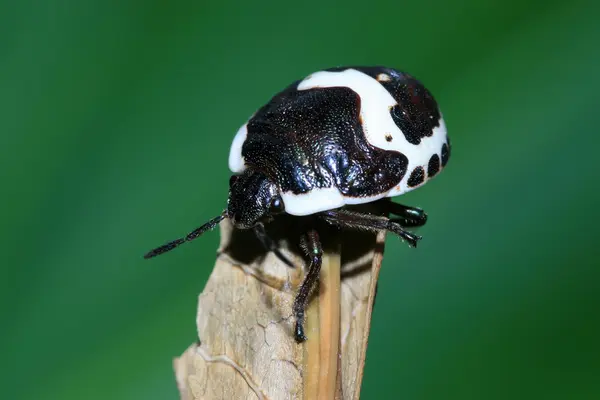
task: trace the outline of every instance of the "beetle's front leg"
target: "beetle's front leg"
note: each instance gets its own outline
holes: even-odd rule
[[[310,261],[309,267],[302,284],[296,296],[293,306],[293,311],[296,317],[295,332],[295,340],[299,343],[304,342],[307,338],[304,331],[305,313],[309,298],[313,290],[318,285],[320,271],[322,263],[323,249],[316,229],[312,229],[302,236],[301,243],[301,247],[305,252]]]

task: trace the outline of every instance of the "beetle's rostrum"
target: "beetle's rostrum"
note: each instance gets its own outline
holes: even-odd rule
[[[400,195],[419,187],[438,174],[448,163],[451,148],[444,119],[432,94],[414,77],[394,69],[382,67],[340,67],[317,72],[291,84],[262,107],[242,126],[234,137],[229,156],[229,167],[232,172],[226,209],[219,215],[186,236],[166,244],[146,254],[144,258],[151,258],[196,238],[227,217],[236,229],[252,229],[268,251],[272,251],[286,264],[293,266],[268,236],[265,226],[283,212],[295,216],[310,216],[341,228],[376,231],[385,230],[395,233],[414,247],[421,238],[404,228],[424,225],[427,218],[423,210],[386,201],[387,211],[396,217],[392,218],[349,210],[345,206],[372,202]],[[322,249],[317,230],[312,226],[303,234],[301,246],[310,262],[305,277],[294,302],[296,320],[295,337],[298,342],[306,340],[303,327],[304,313],[310,293],[317,283],[322,260]]]

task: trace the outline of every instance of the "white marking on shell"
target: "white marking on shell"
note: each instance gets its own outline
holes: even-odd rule
[[[306,90],[314,88],[339,87],[349,87],[361,97],[361,108],[360,113],[364,133],[368,142],[372,145],[381,149],[402,152],[408,159],[407,170],[402,180],[387,193],[383,193],[381,197],[391,197],[400,195],[413,189],[408,187],[406,183],[412,170],[419,165],[427,167],[430,158],[434,153],[441,157],[441,147],[446,141],[446,128],[443,117],[440,121],[440,125],[434,129],[431,137],[422,138],[420,144],[414,145],[407,141],[404,134],[394,122],[390,114],[390,109],[397,103],[388,91],[375,79],[355,69],[349,69],[339,72],[322,71],[312,74],[299,83],[298,90]],[[363,198],[346,198],[346,204],[360,204],[374,201],[372,196]],[[389,142],[385,139],[387,134],[392,134],[394,140]]]
[[[433,129],[433,133],[431,137],[422,138],[420,145],[410,145],[417,148],[419,152],[418,156],[408,156],[409,160],[407,171],[402,181],[388,192],[387,197],[394,197],[406,193],[424,185],[428,181],[433,178],[428,178],[427,174],[429,159],[435,154],[437,154],[440,160],[440,173],[443,168],[441,164],[441,149],[443,145],[447,140],[447,132],[445,122],[441,113],[440,114],[440,122],[439,126]],[[411,173],[417,166],[423,166],[425,173],[425,178],[422,184],[414,187],[409,187],[407,183]]]
[[[244,171],[246,167],[245,166],[244,159],[242,155],[242,146],[245,141],[247,137],[247,124],[244,124],[238,131],[235,136],[231,145],[230,150],[228,162],[231,172],[238,174]]]
[[[348,203],[348,199],[343,197],[337,188],[333,187],[328,188],[314,189],[306,193],[297,195],[290,192],[283,192],[281,196],[285,206],[285,211],[289,214],[299,216],[310,215],[319,212],[333,209],[341,207]]]
[[[387,82],[391,80],[391,78],[388,74],[382,73],[381,73],[377,75],[377,80],[380,82]]]
[[[291,192],[284,192],[281,196],[285,206],[286,212],[291,215],[300,216],[308,215],[349,205],[363,204],[376,201],[386,197],[386,193],[379,194],[374,196],[362,197],[347,197],[341,194],[339,190],[334,187],[326,188],[314,189],[309,192],[301,194],[294,194]]]

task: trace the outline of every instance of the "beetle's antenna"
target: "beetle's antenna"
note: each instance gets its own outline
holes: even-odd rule
[[[207,231],[212,229],[222,221],[226,217],[226,213],[224,211],[222,214],[212,219],[203,225],[186,235],[186,236],[172,241],[154,249],[144,255],[144,259],[148,259],[170,251],[184,243],[194,240]]]

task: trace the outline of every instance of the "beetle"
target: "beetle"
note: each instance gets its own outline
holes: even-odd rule
[[[449,160],[451,148],[443,116],[433,95],[413,76],[395,69],[379,66],[352,66],[325,69],[294,82],[273,97],[239,129],[232,142],[228,162],[231,173],[227,206],[222,213],[188,234],[148,252],[144,257],[149,258],[162,254],[198,237],[227,217],[236,229],[252,229],[266,249],[273,252],[286,264],[291,265],[266,232],[265,225],[284,213],[294,216],[310,216],[341,228],[375,231],[384,230],[394,233],[414,247],[421,238],[405,228],[423,226],[428,217],[422,209],[385,201],[388,213],[395,218],[351,210],[347,206],[372,202],[401,195],[421,186],[440,172]],[[304,315],[310,293],[318,281],[323,251],[317,230],[311,226],[302,237],[301,246],[310,262],[293,304],[295,319],[295,340],[300,343],[307,339],[304,330]]]

